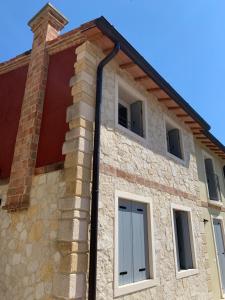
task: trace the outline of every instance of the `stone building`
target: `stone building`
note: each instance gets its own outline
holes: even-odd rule
[[[222,252],[224,231],[223,225],[225,193],[224,171],[225,147],[209,133],[210,127],[198,114],[103,17],[84,24],[70,32],[60,35],[60,31],[67,23],[67,19],[48,3],[28,23],[34,35],[32,49],[0,65],[0,140],[0,196],[1,200],[0,217],[0,299],[8,300],[57,299],[124,299],[172,299],[222,299],[224,292],[224,256]]]

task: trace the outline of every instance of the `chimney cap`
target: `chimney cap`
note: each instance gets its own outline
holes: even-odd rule
[[[34,17],[32,17],[28,23],[28,27],[29,26],[32,28],[34,24],[46,14],[53,17],[60,23],[59,30],[61,30],[64,26],[68,24],[68,21],[66,17],[62,14],[49,2],[43,7],[43,8],[36,13]]]

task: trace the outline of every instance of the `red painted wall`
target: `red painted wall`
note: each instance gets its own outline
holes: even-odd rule
[[[0,179],[9,178],[11,166],[13,158],[15,144],[19,121],[22,102],[24,94],[26,80],[28,68],[28,66],[24,66],[17,69],[4,74],[0,75]]]
[[[74,64],[76,59],[75,52],[75,48],[73,47],[58,53],[50,57],[48,75],[42,121],[36,166],[39,167],[58,162],[64,160],[64,156],[62,154],[62,148],[65,138],[65,134],[68,130],[68,125],[66,122],[66,110],[68,106],[72,104],[71,88],[69,86],[69,82],[74,73]]]

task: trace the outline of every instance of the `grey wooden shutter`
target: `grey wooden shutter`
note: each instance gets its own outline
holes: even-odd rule
[[[176,128],[168,131],[168,138],[169,148],[169,152],[176,156],[180,158],[182,158],[181,146],[180,141],[180,136],[179,129],[176,129]]]
[[[143,136],[143,122],[142,105],[142,101],[136,101],[130,105],[131,115],[131,130],[137,134],[141,136]]]
[[[214,219],[213,223],[214,227],[215,237],[217,250],[217,254],[219,259],[219,264],[220,268],[221,278],[223,290],[224,294],[225,292],[225,250],[222,229],[220,221]]]
[[[124,200],[120,199],[119,202],[119,222],[118,226],[119,248],[119,285],[124,285],[133,282],[133,265],[132,236],[132,224],[131,205],[131,201]]]
[[[186,212],[181,211],[177,211],[175,215],[176,217],[176,222],[178,245],[179,255],[180,269],[189,269],[193,268],[192,252],[189,228],[188,213]]]
[[[212,159],[208,158],[206,159],[205,160],[205,166],[207,182],[208,186],[209,196],[211,200],[219,200],[217,186],[216,178],[214,172],[213,164]]]
[[[132,216],[133,238],[133,258],[134,278],[134,282],[140,281],[149,278],[149,270],[148,249],[148,244],[147,221],[147,216],[146,205],[142,203],[134,202],[132,202]]]

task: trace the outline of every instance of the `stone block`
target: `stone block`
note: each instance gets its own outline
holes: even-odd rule
[[[95,106],[95,100],[94,102],[96,95],[96,89],[95,85],[91,85],[85,81],[80,81],[75,83],[71,90],[71,95],[74,96],[74,103],[78,102],[76,96],[77,95],[81,93],[83,93],[82,98],[86,99],[88,98],[85,96],[89,96],[91,99],[91,101],[89,101],[91,106]]]
[[[86,220],[72,219],[66,220],[68,219],[61,219],[59,222],[58,236],[58,240],[61,241],[87,241],[88,233],[88,223]]]
[[[85,275],[83,274],[57,274],[54,276],[53,285],[53,295],[59,298],[70,300],[68,299],[78,299],[83,297],[83,295],[85,288]]]
[[[74,242],[76,241],[70,242],[58,241],[58,248],[60,252],[63,256],[67,255],[71,253],[87,253],[88,251],[88,245],[87,241],[83,242]]]
[[[92,122],[94,121],[95,113],[95,109],[91,106],[88,104],[84,102],[78,102],[68,107],[67,112],[67,116],[66,118],[67,122],[71,122],[70,121],[79,117]]]
[[[93,135],[92,131],[90,131],[82,127],[75,127],[77,128],[72,128],[71,130],[66,133],[66,138],[65,136],[66,141],[70,141],[79,137],[82,137],[87,140],[92,140]]]
[[[93,122],[90,122],[90,121],[77,117],[79,118],[73,119],[73,120],[69,122],[69,128],[71,129],[79,127],[86,128],[84,129],[91,131],[89,132],[93,132]]]
[[[58,205],[59,210],[65,211],[68,210],[79,210],[88,212],[90,208],[90,201],[88,198],[74,197],[69,197],[60,199],[59,198]]]
[[[75,151],[79,151],[87,153],[90,153],[92,150],[92,142],[87,140],[82,137],[78,137],[77,139],[73,140],[71,140],[64,142],[62,150],[62,154],[67,154]]]
[[[91,180],[91,170],[87,168],[80,166],[75,166],[77,167],[67,168],[66,167],[64,174],[65,172],[65,180],[68,181],[75,181],[73,180],[78,179],[85,182],[90,182]]]
[[[92,159],[91,153],[84,153],[80,151],[73,152],[69,153],[66,155],[65,162],[64,164],[65,168],[76,166],[78,165],[88,167],[86,168],[90,168],[91,164],[91,157]]]
[[[77,253],[73,253],[62,257],[61,259],[60,266],[60,272],[65,273],[86,273],[87,271],[87,266],[88,258],[87,254],[81,254],[83,253],[75,254]]]

